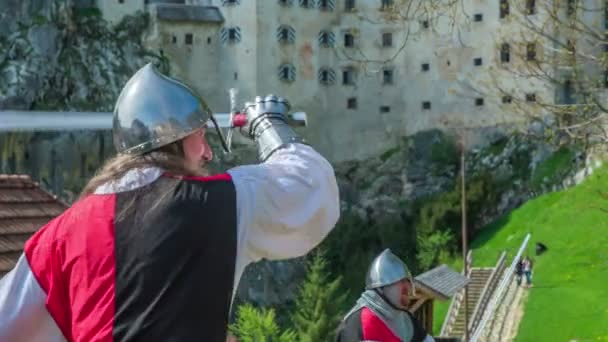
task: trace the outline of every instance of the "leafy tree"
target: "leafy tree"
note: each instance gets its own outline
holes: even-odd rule
[[[322,253],[318,251],[313,257],[308,266],[307,276],[301,288],[295,304],[295,311],[292,316],[292,320],[298,337],[298,341],[305,342],[310,342],[333,341],[334,337],[334,333],[339,323],[342,316],[342,309],[345,303],[346,295],[341,289],[341,276],[331,281],[327,269],[327,263]]]

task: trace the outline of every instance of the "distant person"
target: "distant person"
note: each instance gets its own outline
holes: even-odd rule
[[[522,266],[523,272],[526,278],[526,283],[527,287],[531,287],[532,269],[533,267],[531,259],[527,256],[523,259],[522,264]]]
[[[366,289],[351,310],[344,318],[338,328],[337,342],[356,342],[363,341],[386,342],[434,342],[434,340],[424,329],[407,309],[410,299],[415,293],[412,277],[406,265],[387,248],[378,256],[374,260],[370,266],[366,281]]]
[[[521,259],[517,262],[515,271],[516,275],[517,285],[520,286],[522,281],[523,271],[523,264]]]

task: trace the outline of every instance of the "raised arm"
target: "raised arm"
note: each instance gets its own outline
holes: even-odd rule
[[[264,98],[257,97],[255,104],[250,104],[247,108],[249,124],[245,131],[257,143],[261,164],[241,166],[229,170],[236,188],[239,234],[239,249],[246,254],[252,262],[262,258],[273,259],[283,259],[304,255],[322,241],[335,225],[339,217],[339,194],[334,171],[330,163],[311,147],[303,144],[299,138],[285,122],[284,116],[289,106],[284,99],[271,96]]]

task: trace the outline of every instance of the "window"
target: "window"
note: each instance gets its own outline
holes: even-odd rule
[[[385,85],[389,85],[393,84],[393,77],[394,73],[393,69],[384,69],[383,72],[383,84]]]
[[[431,102],[429,101],[426,101],[422,102],[422,109],[425,110],[430,110],[431,108]]]
[[[240,0],[222,0],[222,5],[225,6],[231,6],[238,5],[240,2]]]
[[[391,8],[393,5],[393,0],[381,0],[381,9],[383,10]]]
[[[210,38],[209,36],[207,39],[207,44],[211,44],[212,40],[211,36]]]
[[[222,28],[220,31],[220,40],[223,44],[227,44],[225,43],[231,44],[240,42],[241,38],[241,31],[239,27],[225,27],[227,28]]]
[[[506,63],[510,62],[510,46],[508,43],[504,43],[501,45],[500,54],[500,59],[502,63]]]
[[[191,33],[186,33],[185,36],[185,44],[188,45],[192,45],[193,43],[193,34]]]
[[[510,6],[508,0],[500,0],[500,5],[499,12],[500,18],[504,18],[510,14]]]
[[[348,98],[347,101],[347,109],[357,109],[357,98],[353,98],[355,97],[351,98]]]
[[[576,6],[577,8],[576,0],[568,0],[567,3],[567,7],[566,12],[567,16],[571,16],[575,14],[576,12]]]
[[[172,42],[172,44],[176,44],[177,42],[177,37],[174,35],[173,35],[171,40]]]
[[[334,0],[318,0],[318,6],[320,10],[325,11],[333,11],[335,7],[335,5]]]
[[[574,90],[572,82],[569,78],[568,80],[565,81],[563,85],[562,104],[567,104],[567,105],[571,104],[575,104],[574,95]]]
[[[314,0],[299,0],[300,7],[307,8],[313,8],[314,6]]]
[[[124,4],[124,0],[118,0],[118,3],[123,4]]]
[[[527,94],[526,95],[526,101],[529,102],[536,102],[536,94],[534,93],[529,93]]]
[[[295,68],[293,65],[289,64],[284,64],[280,66],[278,71],[280,80],[286,82],[291,82],[295,81]]]
[[[344,6],[345,11],[353,11],[355,8],[355,0],[345,0],[345,8]]]
[[[380,113],[389,113],[391,109],[390,106],[380,106]]]
[[[277,38],[280,43],[285,44],[293,44],[295,41],[295,29],[293,29],[293,27],[286,25],[281,25],[277,30]]]
[[[319,82],[324,85],[331,85],[335,83],[335,79],[336,75],[334,70],[330,68],[321,68],[318,73]]]
[[[512,97],[510,95],[506,95],[502,97],[502,103],[507,104],[513,103],[512,102]]]
[[[430,25],[428,20],[423,20],[421,23],[421,25],[423,28],[424,29],[428,29]]]
[[[348,67],[343,70],[342,77],[342,84],[345,85],[354,85],[355,83],[356,74],[355,73],[355,69],[352,67]]]
[[[278,0],[279,5],[284,6],[286,7],[294,5],[293,4],[293,0]]]
[[[526,0],[526,14],[528,15],[532,15],[536,14],[536,1],[534,0]]]
[[[333,32],[327,31],[321,31],[319,34],[318,38],[319,44],[321,47],[333,47],[335,44],[335,36]]]
[[[607,29],[608,29],[608,1],[605,1],[604,8],[604,28]]]
[[[234,72],[234,80],[238,80],[238,73],[236,72]]]
[[[239,39],[240,39],[237,29],[233,28],[232,28],[228,30],[228,37],[229,41],[235,41]]]
[[[482,98],[476,98],[475,101],[475,105],[478,106],[483,106],[484,104],[484,99]]]
[[[481,66],[483,64],[482,59],[483,58],[474,58],[474,65],[477,66]]]
[[[344,36],[344,46],[350,48],[355,46],[355,39],[353,34],[349,33],[345,33]]]
[[[382,36],[382,46],[385,47],[392,47],[393,43],[392,37],[393,39],[392,33],[388,32],[389,33],[383,33]]]
[[[536,44],[534,43],[528,43],[526,47],[526,53],[527,59],[528,61],[532,61],[536,60]]]
[[[576,44],[575,42],[571,40],[567,40],[566,47],[569,53],[574,56],[576,53]]]
[[[483,14],[482,14],[479,13],[474,15],[474,20],[475,22],[479,22],[483,21]]]
[[[429,63],[423,63],[421,66],[421,70],[427,72],[425,71],[429,71],[430,67]]]

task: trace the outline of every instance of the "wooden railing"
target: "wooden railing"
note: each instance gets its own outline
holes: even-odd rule
[[[439,336],[449,336],[453,327],[455,321],[460,307],[463,301],[464,297],[464,287],[454,297],[451,302],[447,312],[447,316],[442,325]],[[466,275],[464,273],[464,269],[460,272],[468,278],[470,278],[472,267],[472,250],[469,250],[465,261],[467,266],[466,268],[468,271]]]
[[[497,262],[481,293],[478,301],[475,307],[471,316],[471,320],[469,323],[469,331],[474,331],[479,323],[493,293],[497,286],[500,279],[503,274],[504,269],[506,264],[506,253],[504,250],[499,257]]]
[[[482,317],[476,328],[472,333],[471,342],[477,342],[481,337],[491,316],[495,313],[499,301],[502,297],[513,277],[516,264],[521,257],[529,241],[531,235],[529,232],[526,236],[517,253],[514,257],[509,267],[503,272],[504,276],[501,280],[500,283],[492,295],[489,303],[483,312]]]

